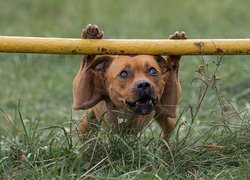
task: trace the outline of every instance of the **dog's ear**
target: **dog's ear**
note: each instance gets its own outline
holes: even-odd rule
[[[73,108],[76,110],[82,109],[86,109],[90,108],[94,106],[99,102],[104,99],[107,94],[106,86],[104,76],[103,76],[110,64],[112,60],[112,58],[108,56],[97,56],[89,65],[86,60],[85,58],[83,61],[81,67],[74,80],[73,85],[73,97],[74,101],[73,104]]]
[[[170,67],[169,63],[168,62],[164,57],[159,55],[155,55],[154,57],[157,62],[159,65],[162,71],[162,73],[164,73],[168,71],[169,71]]]
[[[161,109],[161,113],[167,115],[168,117],[175,118],[176,116],[176,111],[180,96],[181,86],[180,86],[178,70],[179,66],[178,62],[180,57],[168,56],[166,60],[162,60],[162,58],[158,58],[158,63],[165,68],[166,68],[166,73],[163,74],[164,80],[165,80],[165,84],[163,93],[161,97],[160,103]],[[171,64],[171,62],[175,62],[178,64]]]
[[[107,96],[108,94],[106,81],[105,74],[107,71],[109,67],[112,62],[112,57],[110,56],[99,56],[87,67],[87,71],[91,71],[94,75],[94,88],[96,91],[97,92],[103,96]]]
[[[96,58],[87,68],[87,70],[91,70],[90,69],[99,74],[102,75],[106,72],[110,65],[112,61],[112,58],[109,56],[100,56]]]

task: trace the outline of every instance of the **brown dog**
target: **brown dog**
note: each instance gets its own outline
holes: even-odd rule
[[[122,124],[126,126],[130,133],[137,134],[154,117],[162,129],[161,137],[169,134],[175,123],[176,110],[180,94],[180,85],[178,75],[179,64],[180,56],[168,56],[166,59],[161,56],[142,55],[128,56],[115,56],[103,55],[101,56],[87,55],[83,57],[79,72],[78,72],[74,80],[73,87],[73,95],[74,101],[73,108],[77,110],[82,109],[87,109],[84,113],[82,119],[77,128],[79,135],[82,140],[86,139],[93,128],[91,122],[102,119],[102,126],[111,130],[118,130],[122,119]],[[88,25],[82,33],[82,38],[99,39],[103,38],[103,32],[99,30],[96,25]],[[170,39],[185,39],[187,38],[184,32],[177,32],[170,36]]]

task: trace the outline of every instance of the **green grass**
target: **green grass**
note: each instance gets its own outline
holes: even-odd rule
[[[75,129],[82,112],[72,112],[72,81],[78,69],[81,56],[18,54],[0,54],[0,179],[76,179],[80,178],[145,179],[248,179],[250,166],[250,68],[249,56],[224,56],[220,62],[220,57],[212,56],[201,57],[195,56],[182,57],[181,72],[182,96],[179,111],[179,122],[172,135],[173,145],[168,146],[165,139],[159,139],[159,127],[154,123],[139,137],[132,137],[125,134],[112,134],[100,128],[89,141],[82,143],[78,141]],[[82,28],[89,23],[95,23],[104,30],[106,38],[166,38],[177,30],[184,30],[190,38],[249,38],[249,24],[250,14],[248,10],[250,2],[246,0],[208,1],[174,1],[160,0],[156,1],[144,0],[131,1],[111,0],[100,1],[94,0],[77,1],[57,0],[51,1],[45,0],[41,1],[35,0],[31,2],[25,0],[13,1],[6,1],[0,0],[0,35],[38,36],[59,37],[79,37]],[[209,63],[203,75],[195,72],[197,66]],[[204,143],[225,146],[224,148],[203,148]],[[215,75],[223,78],[219,81],[209,84],[209,79]],[[184,125],[180,127],[180,121],[186,121]]]

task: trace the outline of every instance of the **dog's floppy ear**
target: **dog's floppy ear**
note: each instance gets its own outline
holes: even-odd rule
[[[102,100],[104,99],[107,94],[107,93],[104,76],[103,76],[110,64],[112,59],[108,56],[98,56],[89,64],[88,65],[87,61],[83,60],[81,67],[74,80],[73,85],[73,97],[74,101],[73,104],[73,108],[77,110],[82,109],[87,109],[92,107]]]
[[[99,56],[87,67],[87,71],[91,71],[94,75],[94,88],[96,91],[97,92],[103,96],[107,96],[108,94],[107,90],[105,74],[107,71],[112,61],[112,57],[108,56]]]
[[[160,104],[162,108],[161,107],[161,112],[169,117],[174,118],[176,117],[176,112],[178,101],[179,101],[181,88],[178,76],[179,61],[180,57],[174,56],[168,56],[166,61],[166,73],[164,73],[164,76],[165,84],[163,93],[161,97]],[[157,61],[159,61],[164,64],[165,64],[165,62],[161,59]]]
[[[169,65],[167,60],[162,56],[158,55],[155,55],[154,57],[157,62],[162,70],[162,73],[164,73],[168,71],[169,71],[170,67],[170,65]]]
[[[106,73],[106,71],[110,65],[112,61],[112,58],[109,56],[100,56],[94,60],[87,68],[87,70],[91,70],[90,69],[99,74],[102,74],[102,76],[105,71]]]

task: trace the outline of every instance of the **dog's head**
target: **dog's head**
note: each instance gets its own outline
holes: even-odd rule
[[[160,100],[164,90],[166,75],[168,65],[166,60],[162,56],[139,55],[134,56],[100,56],[96,58],[93,62],[88,68],[94,72],[98,80],[102,82],[103,86],[106,90],[106,94],[116,106],[120,108],[124,108],[128,107],[128,109],[139,115],[143,115],[148,114],[153,111],[155,107]]]

